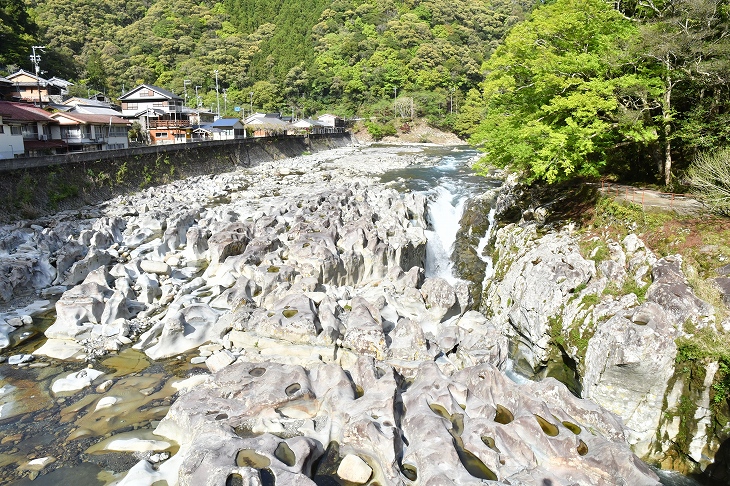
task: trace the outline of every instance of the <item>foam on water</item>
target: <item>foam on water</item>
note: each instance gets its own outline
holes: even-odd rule
[[[459,228],[459,224],[467,197],[465,194],[459,194],[454,185],[450,183],[445,183],[434,188],[434,195],[428,206],[428,217],[430,229],[426,231],[427,240],[426,251],[426,267],[425,272],[427,277],[441,277],[454,284],[457,280],[453,273],[453,263],[451,259],[451,255]]]

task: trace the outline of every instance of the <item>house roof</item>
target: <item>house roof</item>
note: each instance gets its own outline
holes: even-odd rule
[[[87,124],[101,124],[124,125],[131,125],[130,121],[119,116],[96,114],[88,114],[69,112],[57,113],[51,115],[54,119],[58,120],[61,125],[78,124],[76,123]]]
[[[158,87],[153,85],[143,84],[134,88],[130,91],[122,95],[118,100],[124,101],[132,98],[135,93],[141,89],[147,89],[152,90],[159,94],[163,97],[167,99],[182,100],[182,98],[174,93],[163,88]],[[155,97],[147,97],[152,101]]]
[[[237,125],[242,125],[241,119],[237,118],[221,118],[216,120],[208,126],[218,128],[232,128]]]
[[[39,85],[45,86],[49,81],[30,72],[21,69],[13,73],[6,77],[14,84],[21,85]],[[15,78],[22,77],[20,76],[25,76],[29,77],[33,79],[33,81],[19,82],[21,81],[14,81]]]
[[[12,85],[12,81],[4,77],[1,77],[0,75],[0,84],[7,85]]]
[[[120,116],[122,114],[113,108],[109,107],[104,107],[90,106],[78,105],[73,107],[68,107],[71,109],[63,111],[70,111],[70,112],[83,114]]]
[[[138,112],[134,113],[133,117],[138,118],[144,115],[148,117],[156,117],[163,116],[167,113],[166,112],[162,110],[154,108],[148,108],[141,110]]]
[[[48,80],[48,82],[59,87],[64,88],[74,85],[75,84],[67,80],[60,78],[54,76]]]
[[[109,107],[113,106],[110,103],[91,98],[70,97],[62,103],[71,106],[82,106]]]
[[[294,123],[293,122],[293,126],[301,128],[307,128],[315,126],[326,126],[321,121],[310,119],[300,119],[300,120]]]
[[[55,122],[55,120],[44,110],[29,104],[5,101],[0,101],[0,113],[3,117],[5,121],[36,121]]]
[[[245,124],[250,125],[254,125],[271,128],[283,128],[289,125],[288,123],[280,119],[278,113],[266,114],[259,113],[255,113],[245,119]]]

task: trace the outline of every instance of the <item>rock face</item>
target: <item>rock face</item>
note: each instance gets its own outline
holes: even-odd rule
[[[538,238],[536,225],[522,227],[511,225],[499,230],[495,246],[499,268],[495,274],[495,282],[487,288],[482,310],[494,322],[503,324],[505,333],[514,339],[516,348],[515,361],[521,366],[534,373],[545,366],[550,352],[549,348],[551,319],[560,314],[566,302],[579,287],[587,285],[596,275],[595,264],[582,257],[575,241],[568,232],[554,233]]]
[[[338,475],[361,485],[370,478],[383,484],[477,484],[486,478],[504,484],[534,484],[553,483],[659,485],[655,475],[625,447],[624,427],[616,417],[590,402],[576,398],[554,379],[518,387],[492,365],[486,364],[467,368],[451,376],[444,375],[432,361],[419,364],[412,382],[403,382],[389,365],[360,357],[347,372],[337,364],[321,364],[308,369],[292,365],[240,361],[216,373],[211,380],[179,398],[154,433],[180,443],[179,485],[217,485],[242,472],[260,480],[271,477],[286,484],[312,484],[308,479]]]
[[[629,430],[627,438],[635,453],[647,460],[661,462],[678,452],[691,456],[698,466],[668,462],[675,467],[705,467],[722,439],[707,433],[710,413],[701,413],[705,399],[697,395],[698,412],[681,420],[692,420],[691,435],[703,438],[680,444],[679,409],[682,395],[687,393],[688,383],[675,368],[677,349],[675,339],[685,335],[685,328],[714,329],[714,307],[696,296],[683,272],[681,255],[673,255],[658,260],[636,235],[630,233],[622,242],[594,240],[583,242],[585,257],[579,249],[578,240],[569,227],[539,235],[538,224],[523,222],[506,225],[497,232],[495,244],[495,277],[484,293],[481,309],[493,326],[511,337],[511,344],[517,367],[529,374],[555,376],[572,385],[573,391],[599,404],[621,417]],[[698,387],[709,392],[712,382]]]

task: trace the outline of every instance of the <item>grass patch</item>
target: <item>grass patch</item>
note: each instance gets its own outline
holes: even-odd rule
[[[649,284],[644,285],[640,285],[633,279],[627,276],[624,280],[621,286],[617,285],[616,282],[611,281],[605,288],[602,295],[611,295],[618,298],[631,293],[635,294],[637,296],[639,303],[643,303],[646,299],[646,293],[649,287]]]
[[[719,368],[711,385],[710,398],[712,405],[718,408],[727,406],[730,395],[730,335],[717,333],[708,327],[696,331],[694,335],[687,337],[681,337],[676,340],[677,348],[677,354],[675,360],[678,370],[690,365],[703,367],[709,362],[718,362]]]

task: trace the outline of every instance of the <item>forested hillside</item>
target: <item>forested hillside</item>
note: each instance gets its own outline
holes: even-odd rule
[[[399,0],[225,0],[221,2],[182,0],[27,0],[27,12],[40,33],[35,41],[48,47],[42,67],[46,72],[76,81],[79,94],[99,90],[115,96],[140,83],[152,83],[183,95],[187,87],[189,103],[194,105],[196,85],[202,105],[210,107],[215,101],[215,69],[218,73],[220,95],[226,89],[226,107],[253,105],[253,109],[292,112],[305,117],[325,108],[343,115],[367,114],[391,107],[395,95],[415,96],[418,114],[431,114],[435,122],[458,110],[459,103],[482,79],[481,65],[510,28],[532,8],[535,0],[456,0],[452,2]],[[30,70],[26,43],[8,63]],[[20,6],[24,0],[4,0]]]
[[[451,0],[201,0],[0,0],[0,70],[30,69],[30,45],[47,45],[41,65],[48,77],[54,75],[73,80],[78,95],[101,90],[114,97],[140,83],[152,83],[186,96],[189,105],[216,106],[216,70],[221,110],[232,116],[233,106],[307,116],[327,110],[344,116],[375,117],[368,127],[378,136],[393,132],[402,124],[393,118],[416,116],[468,138],[486,152],[485,163],[509,164],[525,170],[532,178],[550,181],[609,173],[626,178],[674,184],[695,156],[725,146],[729,132],[730,31],[728,0]]]

